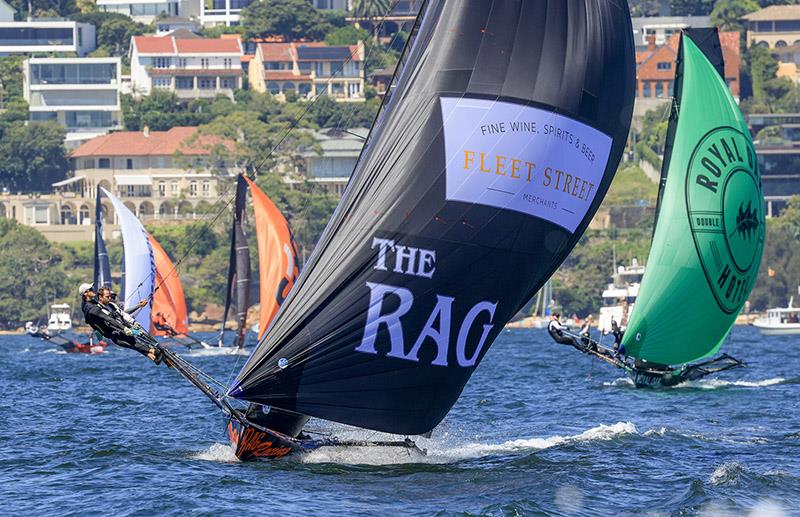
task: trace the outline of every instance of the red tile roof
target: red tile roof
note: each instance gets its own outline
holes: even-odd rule
[[[210,39],[206,38],[186,39],[177,39],[172,36],[164,36],[160,37],[150,36],[135,36],[133,43],[140,54],[224,54],[228,53],[233,54],[242,54],[242,48],[239,40],[235,39]]]
[[[171,54],[175,53],[174,38],[170,37],[134,36],[133,40],[133,44],[139,53],[148,54],[163,53],[167,53]]]
[[[214,136],[202,135],[189,144],[187,140],[194,136],[197,131],[197,127],[175,127],[167,131],[150,131],[149,136],[145,136],[144,132],[116,132],[94,138],[75,149],[70,156],[74,158],[79,157],[138,156],[170,156],[179,151],[185,155],[207,155],[211,153],[206,147],[221,143],[233,150],[234,143]]]

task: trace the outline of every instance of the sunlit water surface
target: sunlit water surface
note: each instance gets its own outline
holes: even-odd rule
[[[445,515],[456,514],[517,515],[555,514],[574,515],[796,515],[800,510],[800,337],[762,337],[753,328],[737,327],[724,350],[748,362],[750,367],[671,389],[637,390],[618,372],[568,348],[552,344],[543,330],[505,330],[474,374],[458,403],[429,439],[416,439],[426,457],[388,448],[326,448],[295,458],[262,463],[238,463],[224,435],[221,415],[210,402],[171,370],[155,366],[131,351],[114,348],[99,356],[61,353],[52,345],[23,336],[0,336],[0,384],[4,389],[0,443],[0,496],[5,514],[147,514],[380,515]],[[206,351],[189,351],[185,356],[224,382],[229,382],[245,358]],[[333,432],[344,437],[379,438],[372,433],[336,427]]]

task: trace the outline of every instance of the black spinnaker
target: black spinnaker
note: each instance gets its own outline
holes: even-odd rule
[[[244,346],[247,329],[246,323],[247,311],[249,307],[249,294],[251,278],[251,268],[248,241],[243,228],[246,210],[247,189],[248,185],[244,177],[240,175],[237,179],[237,184],[231,232],[231,237],[226,299],[222,320],[219,341],[221,347],[228,313],[233,305],[237,324],[235,345],[240,348]]]
[[[253,352],[228,393],[240,399],[365,428],[402,434],[423,434],[434,428],[445,416],[505,323],[539,290],[577,242],[600,203],[616,171],[630,127],[634,93],[634,52],[629,8],[624,0],[431,0],[423,6],[422,22],[390,103],[369,138],[344,195],[315,250],[263,340]]]

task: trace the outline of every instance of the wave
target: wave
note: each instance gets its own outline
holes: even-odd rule
[[[611,381],[607,381],[603,382],[603,386],[608,387],[634,387],[635,385],[632,379],[628,377],[621,377]]]
[[[766,387],[784,383],[786,379],[781,377],[772,378],[756,381],[751,381],[741,380],[731,381],[720,379],[702,379],[695,381],[688,381],[680,384],[673,387],[673,389],[689,388],[700,389],[715,389],[731,387]]]
[[[234,450],[231,446],[218,443],[214,443],[207,449],[190,456],[194,459],[217,462],[230,463],[239,462]]]
[[[419,446],[426,449],[426,453],[397,447],[362,446],[354,447],[324,447],[302,455],[300,461],[307,463],[334,463],[380,465],[415,463],[443,464],[507,453],[515,453],[540,450],[571,443],[594,441],[608,441],[626,435],[639,433],[632,422],[618,422],[611,425],[600,425],[576,435],[526,438],[506,441],[498,444],[475,443],[453,446],[433,440],[427,442],[420,440]]]
[[[212,347],[206,348],[193,349],[182,353],[179,355],[186,357],[198,357],[221,356],[225,355],[230,356],[247,356],[250,354],[249,350],[230,347]]]

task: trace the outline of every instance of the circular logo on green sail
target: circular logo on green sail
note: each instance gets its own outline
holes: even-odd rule
[[[686,199],[691,230],[700,261],[710,288],[721,310],[729,315],[739,311],[755,281],[763,245],[765,228],[762,196],[756,155],[749,138],[732,127],[720,127],[708,132],[693,150],[686,181]]]

